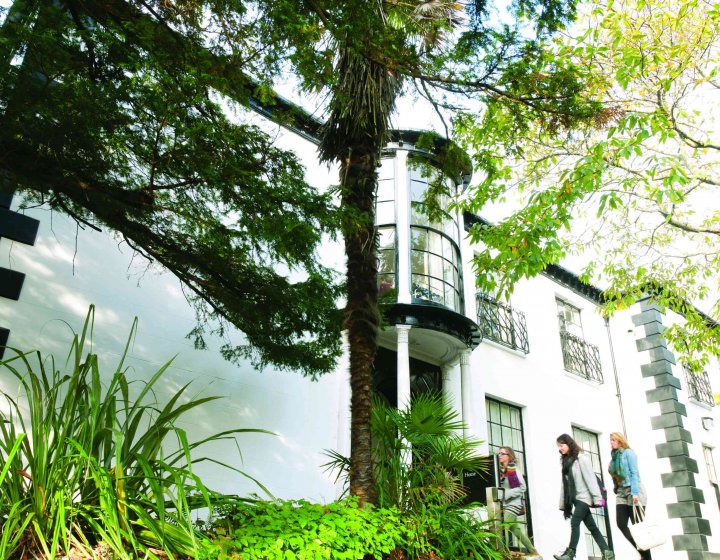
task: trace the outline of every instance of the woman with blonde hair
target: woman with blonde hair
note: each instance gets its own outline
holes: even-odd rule
[[[613,480],[616,497],[616,520],[617,526],[628,541],[636,548],[636,544],[628,527],[628,521],[636,522],[633,513],[633,507],[642,506],[638,513],[643,512],[647,502],[647,496],[639,475],[637,455],[630,447],[624,435],[618,432],[611,432],[610,437],[612,458],[609,465],[608,470]],[[651,560],[651,554],[649,550],[639,551],[642,560]]]
[[[502,501],[504,513],[503,521],[509,524],[509,530],[528,551],[530,555],[540,556],[529,538],[522,525],[517,522],[518,517],[525,514],[523,500],[526,491],[526,487],[523,476],[516,466],[516,457],[513,449],[509,447],[500,447],[498,451],[498,461],[500,468],[500,485],[504,490]]]

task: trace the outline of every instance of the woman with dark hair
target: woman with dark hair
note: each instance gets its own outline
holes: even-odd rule
[[[580,534],[580,527],[581,521],[587,527],[602,552],[603,560],[614,560],[614,554],[609,548],[602,534],[594,521],[590,508],[604,505],[601,491],[590,460],[571,436],[567,434],[561,434],[556,441],[561,458],[562,472],[562,481],[560,499],[560,508],[563,512],[565,519],[570,519],[571,525],[570,545],[561,555],[554,555],[555,560],[574,560]]]
[[[502,500],[504,514],[503,521],[508,524],[509,531],[517,538],[519,542],[531,555],[540,556],[523,527],[518,521],[518,517],[525,514],[523,500],[526,490],[526,486],[522,475],[516,466],[516,457],[513,449],[509,447],[499,447],[498,456],[500,476],[500,486],[504,489]]]
[[[612,457],[608,470],[613,480],[616,497],[616,522],[618,527],[627,540],[636,548],[636,544],[628,527],[629,520],[635,521],[632,516],[633,506],[638,505],[645,507],[647,503],[647,495],[640,479],[636,454],[630,447],[625,437],[620,432],[612,432],[610,438],[612,453]],[[651,554],[650,550],[639,551],[642,560],[651,560]]]

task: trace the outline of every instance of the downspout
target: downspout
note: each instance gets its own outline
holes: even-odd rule
[[[614,377],[616,388],[616,396],[618,400],[622,429],[623,434],[627,435],[623,404],[622,399],[617,368],[609,323],[609,317],[604,318],[607,333]]]

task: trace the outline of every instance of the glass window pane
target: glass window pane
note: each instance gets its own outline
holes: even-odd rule
[[[413,179],[410,186],[411,192],[411,201],[421,202],[427,189],[427,182],[423,180],[418,181],[418,180]]]
[[[444,279],[443,269],[443,265],[444,261],[440,257],[433,254],[428,254],[428,274],[438,279]]]
[[[394,158],[385,158],[381,160],[381,165],[378,172],[378,178],[381,180],[394,180],[394,165],[395,161]]]
[[[426,276],[416,274],[412,274],[412,280],[411,293],[412,297],[430,300],[430,292],[428,284],[428,280]]]
[[[427,253],[420,251],[411,251],[411,272],[417,274],[424,274],[426,270],[425,260],[426,260]]]
[[[454,252],[451,241],[447,238],[442,238],[442,254],[445,259],[452,261],[454,256]]]
[[[443,260],[443,273],[442,278],[451,285],[456,286],[457,284],[456,277],[457,279],[457,271],[450,261],[446,261],[448,260]]]
[[[492,421],[497,422],[499,421],[500,414],[499,409],[499,405],[498,403],[494,401],[490,401],[490,413],[491,411],[490,417]]]
[[[376,224],[386,224],[395,223],[394,206],[394,201],[387,201],[385,202],[378,202],[376,205]]]
[[[378,228],[378,244],[379,249],[394,248],[395,246],[395,227],[389,228]]]
[[[445,288],[445,296],[444,294],[446,305],[454,309],[454,310],[458,310],[457,303],[457,296],[458,296],[457,292],[452,285],[448,284],[444,284]]]
[[[510,417],[509,411],[507,405],[503,404],[501,404],[501,420],[500,420],[502,424],[509,425]]]
[[[514,410],[512,412],[511,410],[510,420],[510,424],[512,428],[518,429],[519,427],[519,411],[515,410]]]
[[[494,424],[493,423],[491,432],[492,434],[492,441],[497,445],[502,445],[502,435],[501,426],[498,424]]]
[[[419,228],[411,228],[411,249],[418,249],[427,250],[427,230]]]
[[[430,298],[433,302],[437,303],[444,304],[444,286],[443,282],[433,277],[430,277]]]
[[[391,177],[391,179],[380,179],[378,182],[377,198],[378,202],[385,201],[394,200],[394,181]]]
[[[389,272],[394,273],[395,269],[395,253],[394,249],[378,251],[377,258],[377,263],[378,273],[385,273]]]
[[[378,274],[378,289],[380,294],[381,294],[391,289],[395,288],[395,274]]]
[[[437,233],[430,231],[428,234],[428,250],[438,255],[442,256],[442,243],[444,238]]]

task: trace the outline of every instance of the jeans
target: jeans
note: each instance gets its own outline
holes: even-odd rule
[[[628,541],[629,541],[635,549],[636,545],[628,526],[628,521],[635,523],[632,514],[633,507],[629,505],[619,504],[616,507],[616,520],[617,526]],[[652,559],[650,550],[638,551],[642,560],[650,560]]]
[[[602,551],[608,550],[608,546],[602,534],[597,526],[590,510],[590,506],[584,502],[575,499],[573,513],[571,519],[571,535],[569,548],[576,550],[580,536],[580,525],[582,521],[590,532],[596,542]]]

